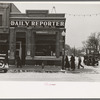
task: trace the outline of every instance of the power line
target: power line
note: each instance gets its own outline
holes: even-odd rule
[[[70,16],[76,17],[74,16],[78,17],[76,16],[81,17],[89,17],[96,16],[100,16],[100,13],[90,14],[77,14],[69,13],[65,13],[65,15]],[[52,14],[53,12],[56,13],[56,8],[57,7],[53,6],[51,12]]]
[[[81,16],[85,17],[86,16],[91,16],[89,17],[94,16],[100,16],[100,13],[92,14],[76,14],[68,13],[64,13],[68,16]]]

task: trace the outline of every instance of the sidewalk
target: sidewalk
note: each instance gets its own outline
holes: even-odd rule
[[[22,66],[22,68],[16,68],[16,66],[14,65],[9,65],[9,69],[8,72],[64,72],[62,71],[61,70],[61,66],[44,66],[44,69],[42,69],[42,66],[37,65],[39,66],[29,65]]]
[[[92,67],[94,66],[84,66],[84,70],[83,68],[77,69],[76,67],[75,71],[71,71],[70,69],[70,71],[66,70],[65,72],[65,70],[61,70],[61,66],[44,66],[44,69],[42,69],[42,66],[37,65],[39,66],[29,65],[24,66],[21,68],[16,68],[16,66],[14,65],[10,65],[9,68],[8,72],[14,73],[21,72],[34,72],[45,73],[43,72],[50,73],[59,73],[57,72],[63,73],[67,73],[78,74],[82,73],[81,74],[83,73],[88,74],[99,74],[100,72],[100,67],[98,66]]]

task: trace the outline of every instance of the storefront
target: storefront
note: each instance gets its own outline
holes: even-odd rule
[[[57,65],[61,64],[62,56],[63,43],[62,32],[65,31],[65,14],[60,14],[54,13],[50,14],[48,10],[26,10],[26,13],[20,13],[17,9],[17,13],[13,12],[10,12],[9,21],[9,51],[9,63],[14,65],[16,56],[17,55],[21,58],[23,66],[24,65],[31,64],[35,65],[36,64],[41,64],[44,60],[45,64],[48,64]]]

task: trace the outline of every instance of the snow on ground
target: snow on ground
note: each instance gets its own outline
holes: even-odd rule
[[[100,74],[89,74],[79,73],[81,74],[73,73],[34,73],[30,72],[32,73],[28,72],[30,73],[10,73],[2,74],[4,73],[0,74],[0,81],[64,81],[68,82],[66,81],[73,82],[99,82],[100,80]]]
[[[67,71],[67,70],[64,72],[60,71],[56,72],[51,72],[53,71],[49,72],[41,71],[41,69],[42,71],[41,66],[37,68],[38,67],[34,67],[33,69],[38,70],[40,70],[40,72],[17,72],[13,73],[9,71],[7,72],[9,73],[0,73],[0,81],[64,81],[68,82],[66,81],[71,82],[99,82],[100,80],[100,62],[99,60],[99,65],[97,66],[87,66],[83,64],[82,62],[82,65],[84,65],[84,69],[83,68],[77,69],[78,59],[76,56],[75,60],[76,66],[76,70],[74,71]],[[43,70],[60,70],[61,66],[45,66],[45,69]],[[29,66],[28,65],[28,69],[30,67],[31,70],[33,66]],[[12,70],[14,70],[13,68]],[[27,66],[26,67],[27,69]]]

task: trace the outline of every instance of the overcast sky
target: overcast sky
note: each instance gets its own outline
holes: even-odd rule
[[[66,31],[66,44],[70,45],[72,47],[76,46],[74,47],[78,48],[83,46],[82,41],[85,41],[91,33],[96,32],[100,32],[100,1],[99,3],[94,2],[92,3],[88,2],[84,3],[80,2],[79,3],[71,2],[73,3],[63,2],[57,3],[56,1],[55,3],[49,2],[45,3],[43,2],[39,3],[41,2],[36,3],[34,2],[20,3],[22,2],[18,3],[19,2],[15,3],[14,1],[14,3],[19,9],[22,13],[25,13],[25,10],[30,10],[28,9],[35,10],[49,10],[50,14],[54,5],[56,9],[56,13],[69,13],[65,15],[66,19],[66,27],[65,25]],[[96,16],[97,15],[87,16],[81,16],[82,15],[89,15],[91,14],[99,14]],[[69,15],[70,14],[74,14],[81,15],[79,16]],[[53,12],[54,14],[54,11]]]

